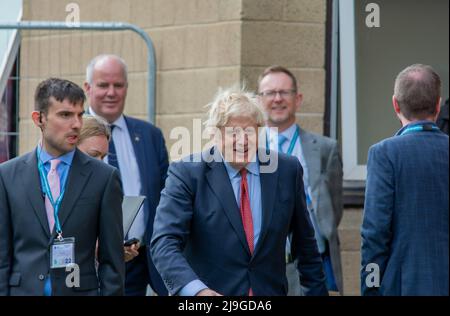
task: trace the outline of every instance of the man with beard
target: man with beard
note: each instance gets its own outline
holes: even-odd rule
[[[76,149],[82,124],[83,106],[85,99],[84,91],[71,81],[52,78],[39,83],[35,95],[35,109],[32,113],[33,123],[40,128],[42,136],[37,148],[31,152],[6,162],[0,165],[0,295],[31,295],[35,296],[82,295],[123,295],[125,267],[123,258],[122,195],[119,176],[116,169],[89,157]],[[98,274],[95,265],[95,253],[97,239],[99,243],[98,256]]]

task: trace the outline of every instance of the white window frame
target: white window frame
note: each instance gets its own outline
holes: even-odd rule
[[[355,44],[355,5],[354,0],[339,0],[339,29],[340,51],[340,74],[341,96],[341,120],[342,142],[342,151],[344,180],[366,180],[367,172],[366,165],[362,165],[358,164],[358,151],[357,110],[356,71]]]

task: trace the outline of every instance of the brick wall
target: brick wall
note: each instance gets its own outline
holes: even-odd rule
[[[360,248],[361,242],[360,229],[362,218],[362,209],[358,208],[346,208],[344,211],[344,215],[339,227],[339,234],[341,245],[341,257],[343,269],[344,285],[344,295],[360,295],[360,265],[361,261],[360,256]]]
[[[81,21],[118,21],[132,23],[144,29],[154,41],[157,61],[157,81],[156,124],[163,130],[169,148],[176,141],[168,136],[174,126],[183,126],[192,131],[192,119],[205,117],[205,105],[210,102],[219,87],[245,81],[248,87],[254,89],[257,77],[264,68],[271,64],[280,64],[291,68],[298,77],[301,90],[304,94],[304,104],[298,116],[299,123],[306,128],[321,133],[325,99],[325,72],[324,68],[326,0],[78,0]],[[40,80],[50,76],[61,76],[82,84],[86,65],[93,56],[103,52],[120,54],[129,65],[130,83],[125,113],[145,119],[147,115],[145,82],[146,78],[146,49],[142,40],[132,32],[111,33],[64,31],[23,32],[21,64],[21,76],[28,79],[21,81],[20,128],[20,153],[26,152],[35,146],[39,131],[31,124],[30,115],[33,105],[32,98],[35,87]],[[69,0],[24,0],[24,20],[45,21],[65,21],[67,14],[65,10]]]

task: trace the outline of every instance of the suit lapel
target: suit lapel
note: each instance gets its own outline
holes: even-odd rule
[[[250,255],[250,250],[246,239],[239,208],[236,202],[235,196],[225,167],[220,156],[217,156],[217,151],[214,147],[212,150],[215,159],[207,164],[211,169],[205,174],[210,187],[220,202],[225,213],[225,214],[239,239],[242,245]]]
[[[50,239],[50,234],[48,222],[43,193],[42,194],[40,179],[37,166],[37,162],[36,149],[30,155],[24,162],[24,167],[21,171],[21,178],[23,183],[23,187],[26,188],[26,194],[33,209],[43,229]]]
[[[263,241],[267,233],[272,217],[275,200],[277,195],[275,190],[278,188],[278,168],[275,169],[277,170],[272,173],[260,173],[261,194],[262,212],[262,221],[259,239],[255,249],[255,254],[262,247]],[[262,165],[269,164],[272,159],[274,152],[270,151],[270,158],[269,162],[265,163],[259,163]]]
[[[92,171],[89,165],[89,158],[80,153],[77,149],[74,155],[71,167],[69,172],[65,190],[65,194],[61,203],[59,214],[59,219],[64,232],[64,224],[73,210],[74,206],[80,195],[85,187],[87,181]]]
[[[319,146],[315,137],[310,133],[300,128],[300,137],[303,155],[307,165],[308,172],[309,186],[314,187],[321,173],[320,168],[321,160]]]

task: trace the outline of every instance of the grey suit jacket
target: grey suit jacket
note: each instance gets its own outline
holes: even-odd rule
[[[71,271],[67,272],[63,269],[49,269],[49,246],[56,235],[55,230],[50,234],[42,191],[38,174],[36,150],[11,160],[0,165],[0,295],[43,295],[46,279],[50,274],[52,286],[52,295],[122,295],[124,288],[124,277],[125,269],[123,253],[123,238],[121,205],[122,195],[118,173],[113,167],[91,158],[76,150],[68,176],[65,195],[62,202],[59,216],[64,236],[75,237],[75,260],[79,267],[80,275],[80,284],[79,288],[66,286],[66,279]],[[95,267],[95,250],[98,238],[98,274]]]
[[[339,291],[343,292],[343,283],[341,261],[338,234],[338,226],[341,220],[343,214],[342,197],[342,181],[343,176],[342,167],[342,163],[337,142],[333,139],[300,129],[300,136],[302,148],[308,168],[309,184],[311,188],[312,194],[313,205],[320,231],[328,242],[333,269],[334,274]]]

